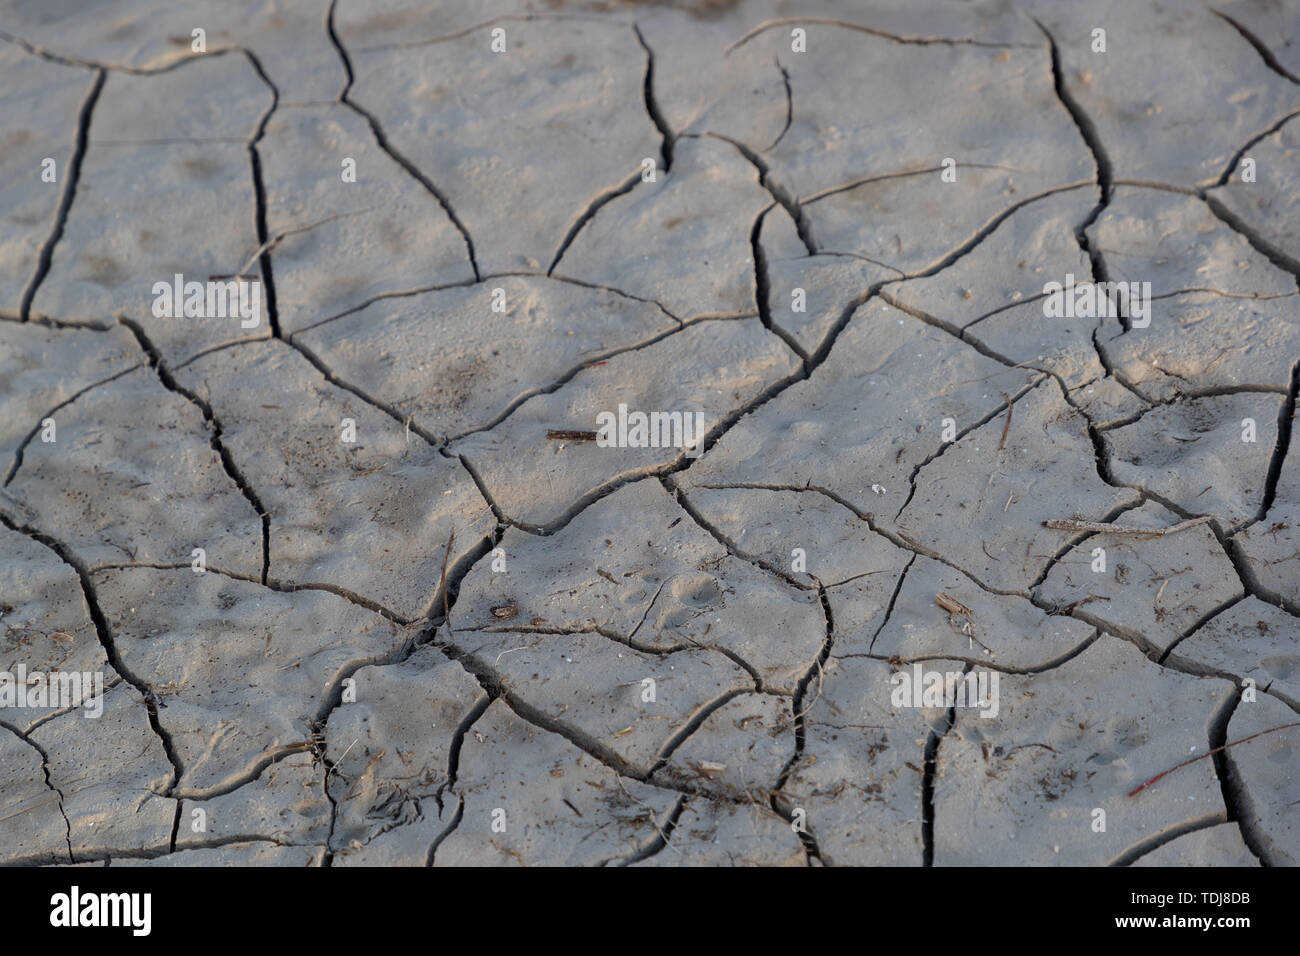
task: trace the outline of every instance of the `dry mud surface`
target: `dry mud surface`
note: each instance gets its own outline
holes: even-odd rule
[[[1293,433],[1300,359],[1300,13],[1274,2],[726,2],[200,2],[0,3],[0,660],[11,699],[0,711],[0,862],[15,864],[502,865],[1289,865],[1300,856],[1297,712],[1300,703],[1300,449]],[[701,423],[696,446],[547,435],[595,430],[619,405]],[[169,318],[158,298],[176,275],[260,292],[252,321],[203,309]],[[102,676],[95,703],[15,696],[18,670]],[[1049,284],[1136,283],[1128,308],[1055,308]],[[965,675],[985,689],[981,707],[942,693]]]

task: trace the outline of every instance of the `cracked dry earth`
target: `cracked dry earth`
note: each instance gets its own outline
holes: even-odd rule
[[[0,858],[9,864],[566,865],[1295,864],[1300,854],[1296,745],[1300,686],[1300,450],[1293,436],[1300,358],[1300,15],[1275,2],[809,2],[419,2],[415,0],[51,3],[15,0],[0,5],[0,379],[1,667],[104,675],[100,717],[69,704],[0,709]],[[262,289],[261,320],[157,316],[151,287],[174,277],[247,276]],[[547,434],[588,429],[618,406],[703,415],[703,448],[613,446]],[[1068,279],[1149,283],[1149,318],[1047,316],[1045,284]],[[923,669],[998,676],[997,712],[897,701],[892,675]],[[1160,530],[1203,515],[1210,519],[1166,535],[1045,528],[1061,519]],[[1205,754],[1132,796],[1145,780]]]

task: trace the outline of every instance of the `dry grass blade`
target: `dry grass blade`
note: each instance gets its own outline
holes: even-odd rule
[[[1127,796],[1132,797],[1168,775],[1183,767],[1258,737],[1281,730],[1300,727],[1300,722],[1293,722],[1264,730],[1224,745],[1212,749],[1202,754],[1183,761],[1151,778],[1128,793]]]
[[[1204,515],[1164,528],[1144,528],[1074,519],[1054,519],[1042,522],[1044,527],[1054,530],[1129,535],[1144,538],[1153,538],[1175,533],[1209,522],[1214,518],[1210,515]]]

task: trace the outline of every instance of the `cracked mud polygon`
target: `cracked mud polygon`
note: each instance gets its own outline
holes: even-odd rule
[[[1269,2],[718,2],[336,0],[76,3],[9,0],[0,19],[0,862],[20,865],[1046,865],[1294,866],[1300,858],[1300,449],[1293,431],[1300,374],[1300,11]]]

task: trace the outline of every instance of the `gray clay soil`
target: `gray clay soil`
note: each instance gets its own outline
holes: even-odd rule
[[[71,3],[7,0],[0,21],[0,863],[124,865],[1295,865],[1300,851],[1297,718],[1300,702],[1300,445],[1293,435],[1300,358],[1300,8],[1260,0],[1027,2],[700,0],[677,2],[338,0]],[[699,441],[612,440],[601,419],[620,408],[701,423]],[[248,315],[158,305],[175,276],[261,295]],[[95,704],[26,695],[50,673],[96,674],[104,683]],[[1094,283],[1125,283],[1136,298],[1053,301]],[[964,674],[994,690],[972,707]]]

